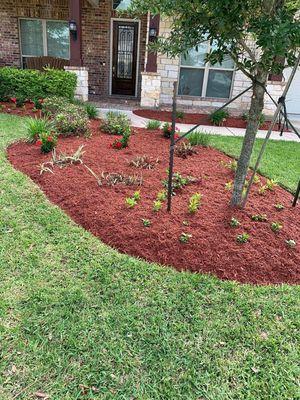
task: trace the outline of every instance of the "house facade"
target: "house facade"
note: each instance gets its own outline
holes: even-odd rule
[[[161,54],[154,54],[147,51],[148,44],[158,36],[168,35],[170,31],[170,22],[148,14],[139,19],[131,19],[124,13],[119,13],[127,7],[129,0],[2,0],[0,4],[0,66],[13,66],[21,68],[29,67],[33,58],[48,56],[65,60],[65,68],[74,72],[78,75],[77,95],[86,100],[105,100],[110,98],[135,99],[144,107],[169,107],[172,103],[174,81],[178,81],[178,103],[181,108],[200,110],[219,107],[249,86],[250,82],[242,73],[236,70],[233,62],[229,59],[217,66],[210,66],[204,63],[205,54],[209,51],[208,44],[201,45],[197,51],[192,49],[186,57],[171,59]],[[268,90],[276,99],[281,95],[285,81],[278,77],[269,77]],[[239,113],[248,109],[251,93],[247,92],[228,107]],[[265,113],[272,113],[274,105],[266,98]]]

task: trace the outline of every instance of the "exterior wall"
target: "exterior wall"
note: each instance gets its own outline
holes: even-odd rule
[[[161,75],[157,73],[146,72],[142,72],[142,81],[141,102],[141,106],[144,107],[157,108],[159,105],[160,100],[161,84]]]
[[[159,53],[157,62],[158,66],[157,72],[161,75],[161,91],[159,104],[163,107],[170,107],[172,103],[173,91],[173,85],[175,81],[179,79],[180,62],[179,58],[170,59],[165,55]],[[205,98],[189,96],[178,96],[177,102],[180,107],[198,111],[209,111],[225,104],[228,99],[221,99]],[[234,114],[241,114],[249,109],[252,92],[250,90],[227,107]],[[232,98],[251,85],[251,81],[240,71],[236,71],[233,76],[232,93]],[[276,101],[282,93],[284,86],[284,82],[269,82],[267,88]],[[164,36],[167,37],[171,31],[171,24],[169,20],[162,20],[160,26],[160,36]],[[264,114],[273,114],[275,107],[271,100],[266,95]],[[143,100],[141,104],[146,104]]]
[[[88,85],[89,81],[89,76],[88,69],[85,67],[76,67],[68,66],[64,68],[67,72],[68,71],[75,73],[77,76],[77,85],[75,93],[75,98],[76,98],[82,101],[88,101],[88,93],[89,89]]]
[[[111,20],[115,15],[112,9],[112,0],[100,0],[99,7],[92,7],[87,0],[84,0],[82,11],[82,52],[83,66],[88,68],[89,72],[89,94],[96,99],[109,96],[110,76],[110,66]],[[0,5],[0,66],[10,66],[21,67],[21,55],[19,43],[19,35],[18,18],[22,17],[64,20],[69,20],[69,13],[68,0],[1,0]],[[141,72],[144,68],[146,47],[147,27],[147,17],[145,16],[141,21],[139,59],[139,67],[137,72],[138,80],[138,87],[137,94],[140,94],[141,82]]]

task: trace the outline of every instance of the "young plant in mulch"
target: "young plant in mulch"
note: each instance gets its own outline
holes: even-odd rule
[[[104,122],[100,125],[101,130],[109,134],[114,135],[126,135],[130,134],[131,130],[131,124],[130,120],[125,113],[113,112],[111,111],[106,114],[106,118]]]
[[[287,247],[291,248],[295,248],[297,244],[295,240],[291,239],[287,239],[285,242],[287,246]]]
[[[266,194],[267,190],[267,186],[265,185],[261,185],[258,190],[258,194],[262,196],[264,196]]]
[[[230,221],[230,223],[229,223],[232,228],[236,228],[236,227],[240,226],[240,222],[236,218],[232,217]]]
[[[141,198],[140,193],[140,191],[136,191],[132,196],[133,197],[128,197],[125,199],[125,203],[129,208],[133,208],[137,205]]]
[[[278,185],[278,184],[275,180],[271,179],[267,179],[266,184],[266,186],[267,190],[274,191],[275,189]]]
[[[198,179],[192,176],[185,176],[187,177],[182,176],[179,172],[175,172],[173,175],[172,184],[173,191],[173,195],[175,194],[176,190],[179,190],[190,184],[194,183],[198,181]],[[168,179],[166,179],[162,181],[163,186],[167,189],[168,187]]]
[[[156,130],[160,129],[161,123],[160,121],[154,120],[150,120],[147,122],[146,129],[149,130]]]
[[[157,158],[158,159],[153,159],[147,155],[143,155],[141,156],[137,156],[129,162],[129,166],[140,169],[146,169],[150,170],[155,168],[155,166],[161,161]]]
[[[275,222],[277,221],[271,223],[271,230],[276,233],[278,233],[283,227],[283,225],[279,222]]]
[[[167,192],[165,190],[161,190],[163,191],[160,191],[157,195],[156,199],[161,202],[162,202],[166,201],[167,197]]]
[[[248,234],[244,232],[244,233],[237,235],[236,240],[238,243],[243,244],[248,242],[250,236],[248,235],[250,234]]]
[[[41,164],[40,168],[40,172],[41,176],[44,172],[52,172],[53,174],[53,168],[54,166],[58,166],[59,168],[63,168],[69,165],[83,164],[83,160],[82,159],[83,155],[85,152],[83,151],[84,145],[80,145],[76,151],[72,154],[67,154],[62,152],[58,154],[57,154],[55,149],[53,149],[52,154],[52,160]]]
[[[172,125],[166,122],[167,123],[164,123],[162,127],[163,135],[164,137],[169,139],[171,135],[172,131]],[[177,127],[175,127],[175,132],[174,136],[175,140],[179,138],[180,129]]]
[[[209,117],[211,122],[213,123],[213,125],[221,126],[225,123],[229,116],[229,112],[223,109],[224,110],[218,110],[211,113]]]
[[[282,203],[276,203],[274,206],[277,211],[281,211],[284,210],[285,207],[284,206]]]
[[[144,227],[150,227],[151,225],[151,221],[148,219],[142,219],[142,223]]]
[[[29,118],[27,124],[26,122],[27,134],[27,141],[30,143],[35,143],[38,139],[40,134],[42,133],[46,133],[50,134],[51,131],[54,131],[54,127],[53,122],[48,119],[44,118]]]
[[[178,110],[176,112],[176,119],[180,119],[179,120],[183,119],[185,115],[184,111]]]
[[[129,143],[130,135],[131,137],[131,133],[129,130],[128,132],[124,132],[124,133],[120,139],[116,139],[111,145],[112,148],[119,150],[123,149],[127,147],[128,147]]]
[[[236,160],[232,160],[228,162],[222,160],[221,163],[221,165],[227,169],[228,169],[234,172],[237,170],[237,162]]]
[[[230,182],[226,182],[225,185],[225,190],[230,191],[233,189],[233,181],[228,181]]]
[[[185,220],[181,223],[185,226],[189,226],[190,225],[189,221]]]
[[[186,233],[187,232],[182,232],[179,238],[179,240],[180,242],[185,244],[189,242],[189,241],[192,237],[192,234]]]
[[[155,200],[153,203],[153,211],[155,212],[159,212],[161,209],[163,204],[162,201],[158,200]]]
[[[192,146],[199,146],[208,147],[210,143],[210,139],[208,135],[205,133],[200,132],[198,131],[194,131],[188,135],[187,139],[191,145]]]
[[[194,154],[197,154],[197,150],[187,141],[182,141],[175,149],[175,155],[181,158],[185,159]]]
[[[268,219],[266,214],[254,214],[256,215],[252,215],[251,218],[253,221],[260,222],[266,222]]]
[[[120,184],[122,184],[126,186],[142,186],[143,184],[143,178],[142,176],[132,175],[125,175],[121,173],[112,173],[102,172],[100,176],[96,174],[93,170],[86,165],[84,165],[87,169],[93,176],[96,180],[99,186],[103,186],[105,184],[109,186],[114,186]]]
[[[40,147],[42,153],[48,153],[50,152],[56,147],[57,143],[57,137],[54,133],[50,133],[44,132],[39,134],[39,137],[35,144]]]
[[[201,204],[202,195],[199,193],[195,193],[190,197],[188,207],[188,212],[192,214],[195,214],[198,210]]]

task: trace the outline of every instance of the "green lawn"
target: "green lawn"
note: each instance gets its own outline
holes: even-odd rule
[[[76,225],[58,208],[52,205],[30,179],[13,169],[6,160],[5,148],[11,141],[24,136],[24,120],[0,114],[0,368],[0,400],[33,399],[36,391],[43,391],[56,400],[95,399],[128,400],[201,400],[285,400],[299,399],[299,322],[300,287],[255,287],[220,281],[212,277],[178,272],[119,254]],[[288,143],[278,144],[276,166],[289,166],[292,157],[286,157]],[[224,146],[224,150],[235,152],[239,141],[214,138],[215,144]],[[88,387],[84,396],[80,384]],[[292,176],[285,183],[294,181]]]

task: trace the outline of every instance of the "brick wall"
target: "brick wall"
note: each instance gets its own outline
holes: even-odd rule
[[[110,49],[110,30],[111,18],[114,17],[111,0],[100,0],[99,7],[95,8],[90,5],[87,0],[83,0],[82,18],[83,40],[82,46],[83,50],[83,65],[89,68],[89,93],[97,98],[109,96]],[[22,17],[64,20],[69,20],[68,0],[0,0],[0,66],[13,66],[20,67],[21,61],[19,42],[18,22],[18,18]],[[141,80],[141,72],[144,68],[146,43],[147,25],[147,20],[145,16],[141,22],[140,51],[140,59],[138,75],[138,93],[140,92]]]

